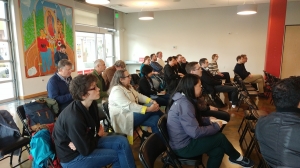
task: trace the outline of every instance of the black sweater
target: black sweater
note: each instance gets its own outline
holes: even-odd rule
[[[88,110],[84,107],[80,101],[74,101],[68,105],[62,112],[59,116],[55,124],[53,133],[53,137],[55,145],[56,151],[58,157],[62,163],[66,163],[72,160],[80,154],[84,156],[88,155],[96,148],[99,138],[98,133],[100,125],[100,122],[98,113],[98,109],[96,101],[93,102]],[[75,152],[68,146],[72,141],[76,148]]]
[[[243,80],[249,76],[250,72],[247,71],[244,65],[244,63],[239,64],[237,63],[234,69],[234,72],[240,76]]]
[[[181,78],[180,77],[178,74],[178,72],[176,68],[174,67],[176,66],[172,67],[168,64],[166,64],[164,68],[164,79],[166,83],[166,87],[167,91],[168,94],[172,94],[173,92],[176,88]]]
[[[157,90],[153,87],[152,88],[147,78],[146,77],[142,77],[139,82],[139,92],[144,95],[148,97],[150,97],[150,95],[157,95],[158,90]],[[151,81],[152,86],[154,86],[153,83],[152,79],[150,78],[149,77],[150,83]]]

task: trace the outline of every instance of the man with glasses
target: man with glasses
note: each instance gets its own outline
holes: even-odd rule
[[[59,108],[59,113],[67,106],[73,101],[72,97],[69,91],[69,85],[72,79],[71,75],[72,71],[72,63],[66,59],[63,59],[58,62],[58,70],[49,80],[47,84],[47,87],[48,97],[56,100],[58,104]]]
[[[201,96],[201,97],[197,99],[198,106],[201,111],[202,116],[204,116],[208,117],[212,116],[218,119],[225,120],[223,121],[229,122],[230,118],[230,114],[224,111],[221,111],[217,108],[213,106],[211,106],[205,101],[203,96]],[[188,74],[194,74],[200,77],[202,76],[202,70],[198,62],[190,62],[189,64],[188,62],[185,68],[185,69]],[[221,132],[226,125],[227,124],[224,124],[221,129],[220,132]],[[203,89],[202,90],[203,92]]]
[[[222,81],[214,77],[209,71],[208,64],[208,60],[205,58],[201,58],[199,61],[199,63],[202,69],[202,73],[201,80],[203,86],[213,97],[216,93],[217,92],[227,92],[228,94],[229,101],[232,103],[232,108],[236,108],[237,102],[238,104],[238,91],[237,87],[233,86],[224,85],[224,83],[222,83]]]
[[[96,84],[99,89],[100,97],[97,101],[98,103],[102,103],[103,98],[107,98],[108,96],[107,92],[106,92],[108,88],[109,87],[105,85],[105,82],[102,76],[102,71],[103,73],[106,68],[105,62],[101,59],[97,59],[94,63],[94,69],[92,73],[93,75],[97,77],[97,82]]]
[[[107,86],[109,86],[116,71],[119,70],[124,70],[126,69],[126,65],[124,61],[120,60],[116,61],[114,65],[106,69],[105,70],[102,75],[103,78],[105,82],[106,87]]]

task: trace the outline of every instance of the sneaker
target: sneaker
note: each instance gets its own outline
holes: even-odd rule
[[[245,157],[242,157],[244,158],[240,161],[234,160],[229,159],[229,160],[231,163],[240,165],[245,168],[252,168],[254,166],[254,162],[249,159]]]
[[[232,108],[236,108],[236,105],[232,105]]]

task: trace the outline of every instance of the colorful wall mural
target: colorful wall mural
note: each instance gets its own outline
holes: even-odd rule
[[[75,66],[74,47],[73,19],[73,8],[59,4],[44,0],[19,0],[19,4],[21,13],[21,20],[23,39],[24,53],[24,57],[26,77],[29,78],[48,75],[55,73],[57,69],[54,60],[54,54],[60,50],[60,47],[63,43],[66,47],[66,53],[69,59],[73,64]],[[76,70],[74,66],[72,70]]]

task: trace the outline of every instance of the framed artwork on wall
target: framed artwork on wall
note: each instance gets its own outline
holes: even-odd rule
[[[19,4],[20,4],[20,8],[22,32],[22,39],[24,51],[24,57],[25,73],[27,78],[31,78],[40,76],[51,75],[56,72],[57,68],[54,58],[55,53],[65,52],[68,58],[73,64],[73,71],[75,70],[74,41],[74,31],[73,24],[74,20],[73,15],[73,8],[68,6],[63,5],[44,0],[21,0]],[[65,51],[61,50],[62,45],[66,47]]]

